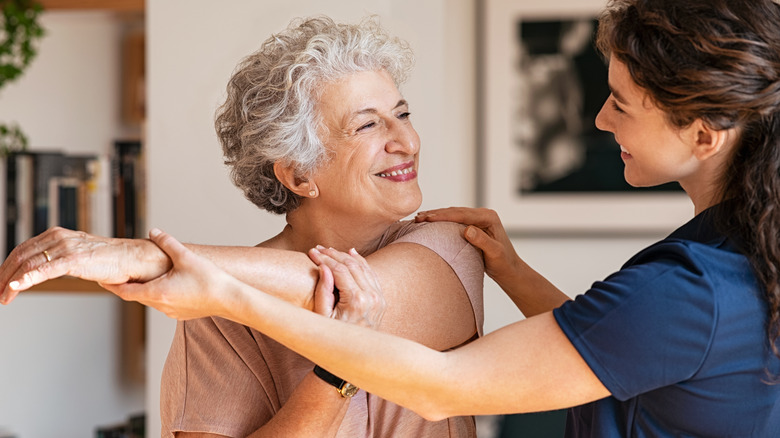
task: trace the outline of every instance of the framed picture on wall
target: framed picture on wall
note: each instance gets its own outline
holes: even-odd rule
[[[484,0],[481,4],[481,70],[480,74],[481,136],[479,171],[481,205],[497,210],[508,231],[513,234],[551,233],[556,234],[660,234],[671,231],[693,215],[693,205],[676,183],[640,189],[629,186],[624,179],[620,150],[611,133],[598,130],[595,126],[595,118],[609,94],[607,79],[608,67],[594,45],[598,14],[605,2],[596,0],[569,0],[553,2],[526,2],[514,0]]]

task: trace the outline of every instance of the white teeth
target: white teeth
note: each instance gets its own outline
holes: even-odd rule
[[[630,154],[621,144],[620,147],[621,152],[623,152],[629,154]]]
[[[409,167],[402,170],[394,171],[393,171],[389,173],[379,173],[378,176],[381,177],[395,176],[412,173],[413,169],[414,168]]]

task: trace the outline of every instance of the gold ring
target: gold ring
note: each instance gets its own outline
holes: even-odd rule
[[[47,261],[47,262],[51,262],[51,257],[48,252],[49,251],[44,250],[42,252],[45,257]]]

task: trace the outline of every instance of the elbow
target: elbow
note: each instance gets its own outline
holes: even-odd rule
[[[431,397],[425,397],[425,400],[420,400],[420,403],[416,406],[412,408],[413,411],[425,419],[425,420],[434,422],[443,420],[456,415],[455,413],[450,411],[448,404],[440,399],[435,399]]]
[[[423,411],[417,413],[427,421],[435,422],[443,420],[450,417],[450,415],[446,415],[441,409],[432,409]]]

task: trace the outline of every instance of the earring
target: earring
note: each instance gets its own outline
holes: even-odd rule
[[[311,197],[315,197],[317,194],[316,190],[310,190],[309,195]]]

